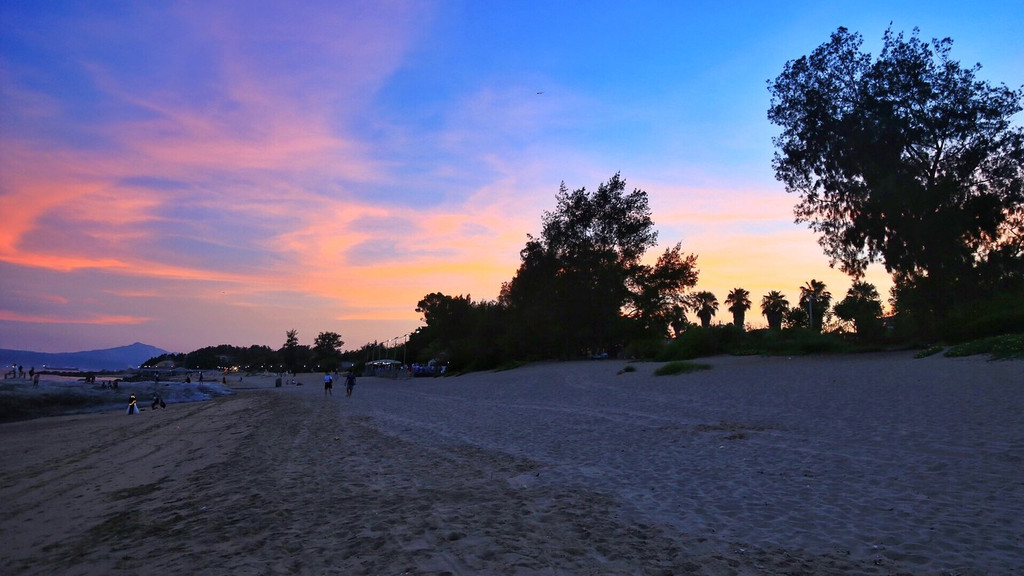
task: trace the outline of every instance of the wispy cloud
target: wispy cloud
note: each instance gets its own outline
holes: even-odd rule
[[[0,34],[0,347],[31,337],[38,347],[117,345],[159,333],[163,346],[187,348],[224,342],[276,344],[290,327],[310,338],[319,330],[339,330],[352,345],[416,327],[415,302],[434,291],[492,299],[515,272],[527,233],[539,234],[542,212],[552,209],[559,183],[592,189],[619,170],[632,187],[647,189],[662,245],[650,257],[678,241],[699,256],[700,287],[724,295],[732,287],[793,292],[809,278],[826,279],[834,293],[844,291],[849,279],[829,268],[811,232],[792,222],[792,198],[776,187],[769,172],[770,134],[764,118],[763,76],[783,64],[776,52],[767,63],[762,49],[773,39],[791,50],[793,29],[821,42],[833,26],[829,9],[802,22],[765,26],[761,8],[694,20],[688,10],[658,10],[659,21],[648,21],[643,10],[587,15],[551,3],[531,9],[430,2],[259,4],[231,1],[134,5],[130,11],[91,4],[5,3]],[[605,34],[620,19],[629,42]],[[636,33],[684,29],[694,34]],[[886,275],[872,271],[883,294]]]
[[[51,315],[28,315],[4,310],[0,310],[0,321],[7,321],[37,324],[65,324],[110,325],[137,325],[145,323],[152,319],[144,317],[120,316],[110,316],[91,314]]]

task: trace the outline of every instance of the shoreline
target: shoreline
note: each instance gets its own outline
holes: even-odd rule
[[[128,381],[113,377],[99,379],[100,384],[84,381],[80,376],[54,375],[43,375],[36,386],[29,378],[10,378],[0,381],[0,424],[50,417],[81,414],[122,412],[126,409],[130,394],[136,394],[140,411],[149,410],[154,394],[170,404],[204,401],[219,397],[232,395],[253,385],[265,387],[268,376],[262,375],[250,376],[250,382],[230,381],[226,383],[216,380],[188,383],[176,380],[149,381]],[[117,389],[102,387],[104,383],[115,380],[119,382]]]

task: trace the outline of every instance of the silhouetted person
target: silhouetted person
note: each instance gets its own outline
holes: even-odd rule
[[[348,371],[346,375],[346,396],[351,396],[354,388],[356,379],[355,375],[352,371]]]

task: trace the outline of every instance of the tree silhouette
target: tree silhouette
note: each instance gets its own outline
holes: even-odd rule
[[[845,271],[859,278],[870,262],[883,262],[901,290],[911,287],[924,295],[904,301],[942,319],[953,302],[978,299],[980,285],[998,286],[1001,276],[1022,277],[1020,262],[1024,256],[1024,132],[1012,119],[1022,110],[1024,90],[991,85],[976,78],[980,65],[965,69],[950,58],[952,40],[920,41],[916,28],[910,38],[887,29],[878,58],[861,51],[862,37],[841,27],[809,55],[786,63],[783,72],[768,86],[772,96],[768,118],[783,129],[774,141],[777,149],[773,163],[777,179],[785,183],[787,191],[801,195],[795,217],[819,233],[819,242],[828,256]]]
[[[708,291],[701,291],[693,295],[693,306],[698,317],[700,318],[702,327],[706,328],[710,326],[710,320],[716,313],[719,306],[719,302],[714,294]]]
[[[812,279],[800,288],[801,295],[799,300],[800,308],[806,310],[808,318],[808,327],[817,332],[821,332],[822,327],[825,315],[830,306],[832,297],[830,292],[826,290],[826,285],[822,282]]]
[[[341,348],[344,344],[339,334],[332,332],[321,332],[315,339],[313,349],[314,358],[317,363],[320,370],[327,371],[337,370],[341,362]]]
[[[771,291],[763,297],[761,303],[761,310],[767,321],[770,329],[775,330],[781,330],[783,318],[789,310],[789,303],[785,296],[779,291]]]
[[[858,336],[869,338],[877,337],[881,332],[882,325],[880,318],[882,314],[881,300],[876,288],[873,284],[861,281],[855,281],[847,292],[845,298],[834,306],[835,315],[842,319],[853,322]]]
[[[680,244],[667,250],[653,267],[642,264],[641,258],[648,249],[656,244],[657,234],[653,226],[646,192],[636,189],[627,194],[625,180],[616,174],[591,194],[584,187],[570,192],[563,182],[556,197],[557,209],[543,214],[541,237],[530,236],[521,254],[521,264],[514,278],[503,286],[498,302],[507,309],[514,333],[509,344],[528,354],[573,357],[589,351],[614,351],[623,345],[624,341],[641,332],[667,334],[672,307],[681,301],[683,292],[696,283],[695,255],[682,256]]]
[[[308,351],[298,344],[297,330],[292,329],[286,332],[286,341],[280,352],[281,359],[286,369],[292,372],[296,372],[303,362]]]
[[[697,283],[696,255],[683,256],[681,250],[681,242],[662,253],[654,266],[638,265],[634,279],[630,283],[630,294],[624,306],[624,310],[639,332],[655,336],[665,336],[670,328],[677,333],[682,330],[679,320],[685,321],[685,309],[688,302],[687,291]]]
[[[734,325],[740,329],[744,329],[745,312],[751,308],[752,304],[749,298],[749,291],[742,288],[734,288],[729,293],[725,301],[729,305],[728,309],[733,315]]]

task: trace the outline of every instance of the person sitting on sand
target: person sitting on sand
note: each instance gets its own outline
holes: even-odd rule
[[[140,412],[137,405],[137,400],[136,396],[133,392],[130,396],[127,412],[128,415],[136,414]]]
[[[162,408],[166,408],[166,405],[162,398],[159,394],[154,394],[152,404],[150,409],[155,410],[159,407]]]

